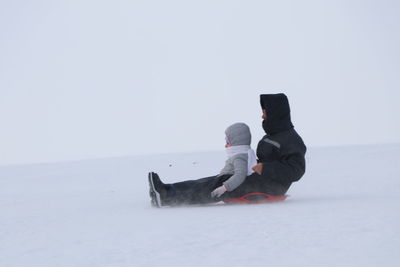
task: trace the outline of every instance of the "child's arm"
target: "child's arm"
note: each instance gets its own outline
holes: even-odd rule
[[[246,178],[247,177],[248,167],[248,155],[246,154],[239,154],[233,157],[234,174],[228,179],[228,180],[223,183],[226,187],[227,191],[232,191],[242,184]]]

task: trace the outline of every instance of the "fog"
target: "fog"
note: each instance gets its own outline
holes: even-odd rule
[[[397,103],[400,99],[400,38],[399,1],[123,1],[0,1],[0,164],[13,164],[73,160],[89,158],[223,149],[225,127],[242,120],[252,128],[254,148],[262,134],[259,94],[284,92],[289,97],[294,125],[308,146],[330,146],[400,142],[400,107]]]

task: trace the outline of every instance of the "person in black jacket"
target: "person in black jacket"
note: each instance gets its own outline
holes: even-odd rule
[[[282,94],[264,94],[260,96],[261,107],[263,112],[262,116],[263,120],[262,126],[266,134],[258,143],[257,150],[258,164],[253,167],[254,173],[246,177],[245,181],[241,185],[231,192],[226,192],[218,197],[213,197],[211,193],[229,179],[231,175],[213,176],[195,180],[186,181],[170,184],[164,184],[156,173],[153,172],[149,173],[149,177],[150,193],[152,204],[157,207],[182,205],[187,204],[204,204],[222,201],[229,202],[235,199],[240,199],[246,196],[256,196],[255,200],[259,200],[258,196],[282,196],[287,192],[292,183],[297,181],[305,174],[305,159],[306,147],[301,137],[297,134],[291,121],[289,103],[286,95]]]
[[[291,120],[289,103],[285,94],[267,94],[259,96],[263,113],[262,117],[263,121],[262,125],[266,134],[259,142],[257,148],[257,155],[259,162],[253,169],[262,179],[261,187],[265,189],[265,193],[275,195],[281,195],[286,193],[292,183],[297,181],[305,174],[305,161],[306,147],[302,139],[295,130]]]

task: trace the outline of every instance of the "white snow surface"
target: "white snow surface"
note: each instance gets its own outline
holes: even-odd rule
[[[105,266],[328,266],[400,266],[400,144],[387,145],[310,148],[307,154],[307,171],[304,177],[289,189],[289,197],[285,202],[262,204],[197,206],[159,209],[151,207],[148,192],[147,172],[157,171],[164,182],[176,182],[188,179],[196,179],[216,174],[222,168],[225,158],[224,151],[201,153],[154,155],[47,164],[0,166],[0,267],[38,266],[42,267]]]

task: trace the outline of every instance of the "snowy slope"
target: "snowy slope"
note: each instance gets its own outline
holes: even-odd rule
[[[307,156],[308,163],[306,175],[290,189],[288,200],[282,203],[249,205],[166,208],[156,209],[150,206],[147,184],[147,172],[152,170],[158,172],[164,181],[169,182],[198,178],[215,174],[223,165],[225,157],[223,152],[159,155],[138,157],[103,159],[77,162],[0,167],[0,267],[38,266],[42,267],[103,266],[339,266],[400,266],[400,178],[400,144],[392,145],[319,148],[309,149]]]

